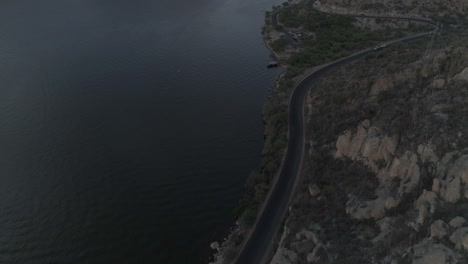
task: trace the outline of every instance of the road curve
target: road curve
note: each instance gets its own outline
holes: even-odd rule
[[[265,203],[260,211],[260,215],[246,241],[241,248],[239,255],[234,262],[237,264],[262,264],[267,262],[273,249],[273,240],[286,213],[290,200],[292,194],[301,169],[304,152],[304,124],[303,119],[304,101],[307,91],[318,78],[331,69],[356,61],[375,51],[371,48],[356,53],[352,55],[315,68],[310,72],[295,86],[290,98],[288,111],[289,123],[287,148],[278,177],[266,199]],[[417,39],[433,33],[434,32],[428,32],[383,43],[387,46],[400,42],[405,42]]]

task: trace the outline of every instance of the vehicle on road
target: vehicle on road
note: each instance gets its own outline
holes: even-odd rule
[[[374,51],[378,51],[388,46],[386,45],[383,45],[379,46],[373,48]]]

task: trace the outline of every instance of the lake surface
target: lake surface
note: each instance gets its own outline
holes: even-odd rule
[[[233,222],[232,212],[242,192],[245,179],[249,172],[258,166],[263,142],[261,108],[280,70],[267,70],[265,66],[270,59],[259,33],[264,20],[263,12],[281,1],[217,0],[136,0],[132,1],[108,0],[8,0],[0,2],[0,263],[12,264],[89,263],[206,263],[209,256],[209,243],[224,236]]]

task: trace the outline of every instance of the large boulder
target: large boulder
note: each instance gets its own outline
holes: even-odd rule
[[[309,184],[308,186],[309,194],[313,197],[315,197],[320,194],[321,191],[319,187],[315,184]]]
[[[418,216],[416,220],[416,223],[420,224],[424,224],[429,216],[435,212],[438,201],[437,196],[434,192],[424,190],[422,195],[418,198],[415,204],[415,207],[418,212]]]
[[[430,228],[431,234],[431,238],[441,239],[445,237],[448,233],[448,226],[445,222],[441,220],[437,220],[432,224]]]
[[[454,218],[449,222],[449,225],[454,228],[458,228],[463,227],[466,223],[467,222],[465,218],[458,216]]]
[[[369,120],[365,120],[360,124],[359,124],[356,130],[349,130],[339,137],[336,143],[337,150],[336,155],[339,157],[346,157],[355,160],[359,160],[370,167],[376,173],[390,163],[394,156],[396,148],[398,144],[398,135],[391,137],[385,136],[381,130],[374,126],[371,126],[371,122]]]
[[[417,186],[419,182],[420,178],[420,169],[418,165],[418,157],[414,152],[407,151],[403,156],[398,159],[394,159],[389,171],[389,176],[392,178],[401,178],[401,184],[398,191],[399,195],[412,192]]]
[[[319,245],[317,246],[316,246],[312,252],[307,255],[306,260],[307,258],[307,263],[325,264],[330,262],[330,256],[329,258],[326,248],[323,246]]]
[[[456,264],[461,259],[460,255],[453,251],[453,250],[442,244],[433,244],[430,240],[425,240],[419,244],[415,245],[414,250],[415,257],[413,263],[414,264]]]
[[[438,79],[434,80],[431,84],[431,87],[438,89],[439,89],[443,88],[445,84],[445,80],[443,79]]]
[[[459,157],[449,168],[445,179],[442,183],[440,194],[443,199],[450,202],[455,202],[459,201],[463,197],[468,198],[468,191],[466,187],[468,184],[468,155],[465,154]],[[465,186],[465,188],[461,187]]]
[[[461,182],[460,178],[452,175],[448,177],[444,183],[443,187],[441,191],[441,197],[445,200],[451,202],[457,202],[461,197],[461,190],[462,192],[461,186]]]
[[[214,250],[219,250],[220,246],[219,242],[216,241],[210,244],[210,248]]]
[[[366,201],[360,201],[357,197],[351,196],[351,197],[346,204],[346,211],[352,218],[357,219],[379,219],[385,216],[386,211],[390,209],[394,208],[398,205],[400,201],[392,197],[380,197],[374,200]]]
[[[460,73],[456,74],[453,78],[453,80],[460,81],[464,81],[468,82],[468,67],[467,67],[463,69]]]
[[[454,231],[450,238],[450,241],[455,244],[456,249],[460,250],[464,249],[462,250],[468,251],[468,227],[458,228],[455,232]]]

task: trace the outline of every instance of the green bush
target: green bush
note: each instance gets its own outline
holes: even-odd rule
[[[284,51],[284,50],[288,43],[286,39],[282,38],[278,38],[280,39],[274,41],[271,45],[272,49],[276,52],[280,52]]]
[[[225,259],[229,260],[231,261],[235,259],[237,255],[237,251],[234,249],[230,248],[225,251],[223,255],[224,255]]]
[[[240,218],[240,221],[241,225],[249,227],[253,225],[255,222],[258,211],[258,207],[248,207],[243,213]]]

